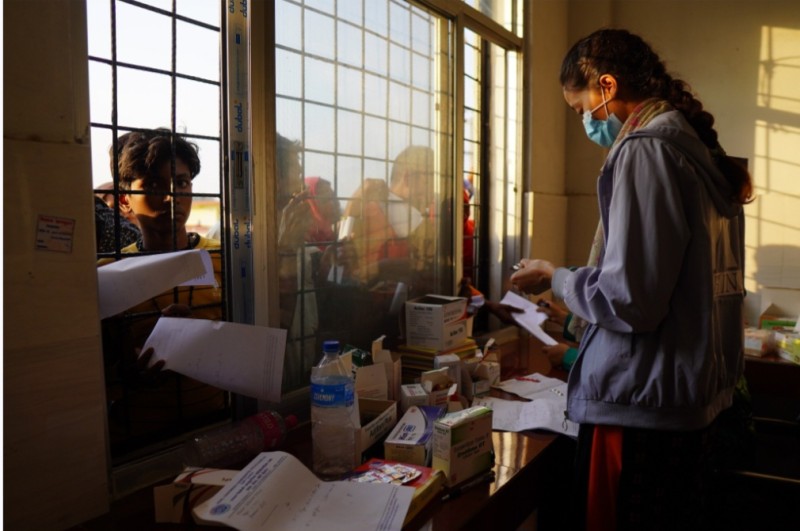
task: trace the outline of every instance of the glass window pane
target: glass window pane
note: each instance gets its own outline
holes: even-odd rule
[[[219,87],[216,85],[178,78],[176,82],[176,126],[179,131],[197,135],[214,136],[219,135],[219,106],[220,102]]]
[[[302,26],[301,18],[302,12],[300,7],[293,3],[288,2],[284,0],[277,0],[275,4],[275,16],[276,20],[281,22],[275,25],[276,41],[276,45],[298,50],[302,48],[302,33],[296,30]]]
[[[302,97],[302,91],[303,87],[302,80],[302,60],[301,55],[281,49],[276,49],[276,64],[281,65],[280,70],[276,75],[276,94],[298,98]]]
[[[338,151],[345,154],[358,155],[362,153],[362,115],[356,113],[345,111],[339,111],[337,114],[338,118],[337,127]]]
[[[357,69],[340,66],[338,69],[337,85],[337,106],[359,111],[362,109],[363,99],[363,93],[362,72]]]
[[[303,34],[303,50],[298,47],[285,51],[303,55],[306,65],[336,65],[336,70],[315,66],[306,68],[302,108],[286,98],[277,98],[278,130],[292,130],[304,151],[304,176],[311,172],[328,181],[341,214],[330,218],[309,220],[316,228],[297,243],[296,278],[281,285],[298,287],[294,297],[285,292],[281,299],[282,326],[290,330],[284,391],[308,385],[309,372],[322,340],[332,338],[365,349],[382,334],[388,347],[400,342],[398,318],[403,298],[433,292],[449,293],[452,289],[452,244],[441,235],[452,233],[452,208],[453,170],[442,162],[451,160],[453,154],[437,153],[434,148],[447,143],[453,117],[437,116],[435,96],[451,99],[449,85],[434,88],[431,73],[435,69],[444,80],[452,70],[452,58],[432,46],[437,31],[447,32],[438,40],[448,43],[450,24],[411,4],[394,0],[372,0],[361,2],[338,2],[337,47],[331,46],[328,18],[306,3],[299,18],[306,26],[286,28],[286,20],[275,20],[282,32]],[[323,233],[339,236],[324,242],[312,239]],[[297,120],[302,120],[302,130],[296,127]],[[304,326],[314,322],[313,330]]]
[[[310,101],[329,104],[333,104],[336,95],[335,86],[335,69],[332,63],[326,62],[311,58],[306,58],[304,77],[306,81],[303,86],[305,93],[305,98]]]
[[[364,79],[364,93],[369,95],[365,100],[365,112],[371,114],[384,117],[387,115],[387,84],[386,79],[369,74],[365,74]]]
[[[482,13],[501,25],[507,30],[512,31],[521,37],[521,16],[522,0],[463,0],[466,4],[478,10]]]
[[[354,23],[360,26],[362,23],[363,13],[362,6],[362,2],[357,0],[351,1],[341,1],[337,2],[337,14],[340,18]]]
[[[304,106],[305,112],[305,117],[303,143],[306,149],[332,152],[334,148],[335,133],[335,114],[332,108],[325,106],[313,104],[307,104]]]
[[[368,70],[375,73],[383,75],[387,75],[387,55],[388,43],[383,39],[368,32],[365,36],[365,62],[364,67]]]
[[[338,25],[337,45],[338,43],[337,57],[338,61],[349,65],[360,66],[363,60],[362,53],[362,31],[350,24],[340,22]]]
[[[309,10],[305,10],[304,24],[305,22],[304,37],[305,52],[311,54],[326,58],[332,59],[335,53],[334,22],[332,18]]]

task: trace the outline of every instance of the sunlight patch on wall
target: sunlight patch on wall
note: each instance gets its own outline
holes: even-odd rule
[[[800,29],[763,26],[761,33],[761,45],[758,72],[757,107],[755,111],[754,160],[749,162],[755,188],[756,201],[746,208],[747,290],[759,292],[761,310],[769,303],[787,304],[787,310],[791,312],[800,291],[800,214],[800,143],[800,36]]]
[[[800,64],[800,30],[789,28],[780,28],[765,26],[762,29],[759,76],[758,106],[778,111],[783,111],[800,115]]]

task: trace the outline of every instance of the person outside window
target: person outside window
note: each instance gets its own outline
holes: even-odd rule
[[[151,441],[156,437],[179,433],[188,427],[198,427],[210,419],[223,420],[228,405],[227,394],[221,390],[167,370],[163,360],[147,367],[154,352],[150,348],[139,356],[138,352],[161,316],[191,317],[216,320],[223,318],[221,288],[213,286],[191,286],[170,290],[103,322],[110,432],[112,451]],[[137,241],[121,249],[123,255],[169,252],[190,249],[205,249],[210,251],[218,286],[222,286],[220,242],[185,230],[192,206],[192,181],[201,169],[195,145],[166,129],[128,132],[119,139],[119,207],[122,213],[134,216],[142,232]],[[114,259],[101,259],[98,264],[102,266]]]

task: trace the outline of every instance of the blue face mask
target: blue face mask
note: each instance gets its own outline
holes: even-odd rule
[[[589,139],[603,147],[608,148],[612,146],[624,124],[613,114],[608,114],[607,102],[604,95],[601,90],[603,98],[603,102],[591,110],[583,112],[583,122],[586,133]],[[607,120],[601,120],[595,119],[591,116],[596,110],[603,106],[606,108]]]

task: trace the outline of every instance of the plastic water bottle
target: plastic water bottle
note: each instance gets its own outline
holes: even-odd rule
[[[184,449],[184,464],[190,466],[220,468],[240,467],[245,465],[263,451],[268,451],[281,445],[285,439],[287,431],[297,424],[297,418],[293,415],[288,415],[285,420],[278,412],[268,410],[260,412],[241,421],[199,435],[188,441]]]
[[[323,479],[332,479],[349,472],[356,466],[355,457],[355,431],[358,426],[358,412],[354,392],[354,382],[339,358],[339,342],[334,340],[323,342],[323,359],[311,370],[311,407],[313,462],[314,472]]]

